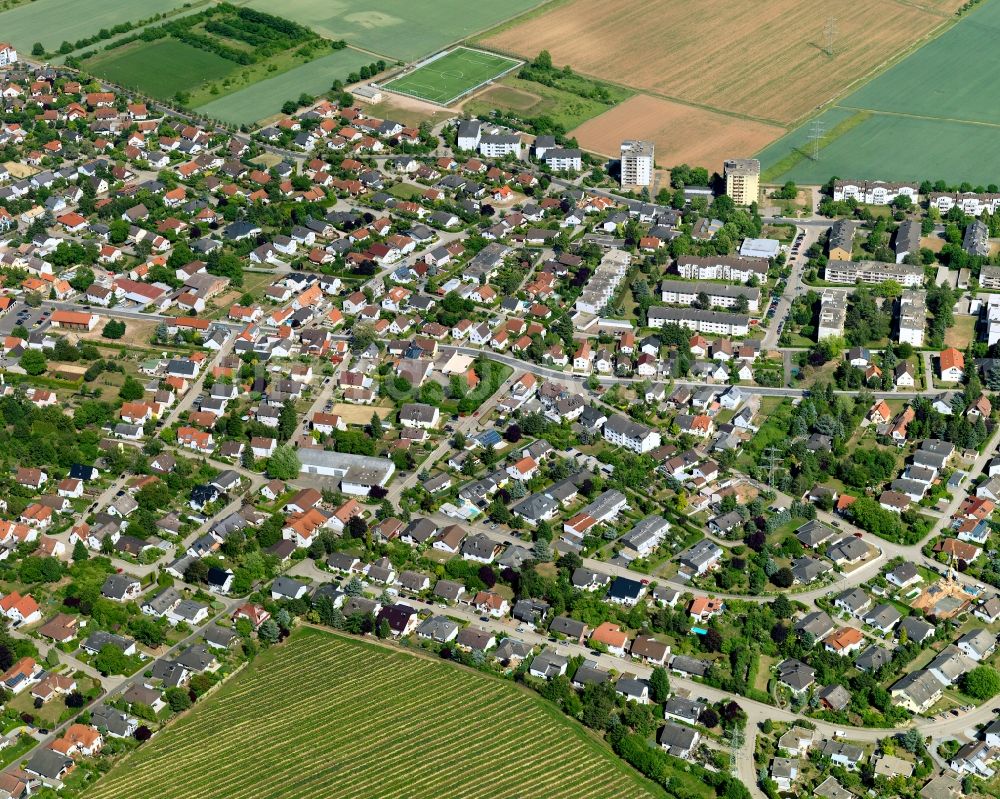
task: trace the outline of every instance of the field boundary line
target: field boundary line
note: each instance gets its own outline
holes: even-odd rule
[[[762,182],[771,182],[795,168],[799,163],[810,158],[799,145],[790,147],[788,154],[763,171],[760,177]],[[870,118],[872,114],[863,110],[859,110],[854,114],[840,122],[824,135],[818,142],[818,149],[821,150]]]

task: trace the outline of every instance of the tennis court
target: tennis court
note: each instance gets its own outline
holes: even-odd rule
[[[434,57],[384,84],[384,89],[442,105],[449,105],[483,85],[499,78],[518,67],[523,62],[479,50],[463,47],[459,47]]]

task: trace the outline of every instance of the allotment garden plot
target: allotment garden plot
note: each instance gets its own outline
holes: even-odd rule
[[[486,52],[463,47],[459,47],[426,61],[400,76],[385,83],[384,89],[442,105],[447,105],[470,93],[477,88],[510,72],[520,65],[520,61]]]
[[[580,726],[568,720],[554,707],[506,682],[447,664],[313,629],[302,629],[284,645],[263,654],[220,692],[168,727],[105,776],[85,794],[86,799],[160,799],[182,795],[206,799],[438,799],[442,797],[522,797],[526,799],[576,799],[583,797],[638,799],[664,796]]]

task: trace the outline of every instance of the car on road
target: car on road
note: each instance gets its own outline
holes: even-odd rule
[[[488,616],[482,616],[478,618],[480,619],[479,620],[483,622],[489,622],[490,620]]]

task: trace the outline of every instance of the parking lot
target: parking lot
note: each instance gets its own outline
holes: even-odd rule
[[[22,302],[16,302],[0,319],[0,335],[6,336],[10,335],[13,328],[20,326],[25,328],[29,333],[38,327],[46,325],[51,315],[51,310],[43,308],[30,308]]]

